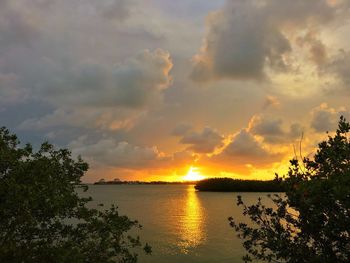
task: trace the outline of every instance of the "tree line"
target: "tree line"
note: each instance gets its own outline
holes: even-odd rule
[[[202,191],[225,192],[283,192],[284,190],[283,182],[277,179],[265,181],[261,180],[244,180],[228,178],[210,178],[199,181],[195,186],[195,189]]]

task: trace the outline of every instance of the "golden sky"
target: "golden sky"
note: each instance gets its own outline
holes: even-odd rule
[[[349,51],[350,21],[350,0],[230,0],[210,1],[194,0],[182,1],[160,0],[64,0],[60,1],[38,0],[1,0],[0,8],[0,123],[19,135],[23,142],[31,141],[35,146],[46,139],[58,146],[70,148],[74,156],[81,155],[90,165],[90,170],[84,178],[84,182],[93,182],[101,178],[128,180],[180,180],[193,178],[221,176],[251,179],[271,179],[276,172],[285,173],[289,161],[294,155],[311,156],[320,140],[324,139],[327,131],[335,131],[340,114],[349,118],[350,55]]]

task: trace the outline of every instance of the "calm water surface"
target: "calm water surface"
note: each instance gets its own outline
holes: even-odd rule
[[[243,222],[242,209],[236,206],[236,196],[241,194],[247,203],[254,203],[259,196],[264,197],[267,193],[230,193],[196,192],[192,185],[91,185],[88,194],[94,198],[94,205],[102,203],[106,206],[113,204],[117,205],[121,214],[125,214],[132,219],[137,219],[143,227],[138,233],[142,241],[151,244],[153,252],[151,256],[140,254],[140,263],[177,263],[208,262],[212,263],[219,262],[242,262],[241,258],[244,253],[241,243],[228,223],[228,217],[233,216]]]

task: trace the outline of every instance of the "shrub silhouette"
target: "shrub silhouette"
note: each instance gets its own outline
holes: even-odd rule
[[[128,217],[119,215],[115,206],[103,211],[86,207],[92,199],[79,197],[76,190],[81,187],[85,192],[88,188],[80,184],[80,179],[88,169],[88,165],[80,157],[76,160],[71,158],[71,153],[65,149],[55,149],[50,143],[43,143],[38,151],[34,151],[30,143],[20,148],[18,139],[5,128],[0,128],[0,262],[137,262],[137,255],[132,249],[141,246],[140,240],[127,235],[127,231],[135,227],[140,227],[137,221],[130,220]],[[147,244],[144,248],[150,254],[150,248]]]
[[[271,197],[277,208],[273,209],[264,206],[260,198],[256,205],[246,206],[241,197],[238,197],[237,204],[243,207],[243,214],[249,217],[255,227],[242,223],[237,223],[233,218],[229,218],[231,226],[238,232],[238,236],[244,240],[243,245],[248,253],[243,259],[247,262],[254,258],[271,262],[350,262],[350,142],[347,134],[350,130],[350,126],[342,116],[337,130],[333,137],[328,136],[328,140],[321,142],[313,159],[305,158],[300,163],[297,159],[290,160],[291,164],[287,176],[283,179],[286,191],[285,196],[275,195]]]

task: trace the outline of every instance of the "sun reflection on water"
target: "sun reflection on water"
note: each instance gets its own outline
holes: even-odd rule
[[[178,244],[182,251],[182,252],[187,254],[189,251],[189,249],[196,247],[204,242],[206,238],[204,228],[204,221],[205,217],[201,203],[193,186],[188,186],[186,194],[187,194],[185,204],[184,211],[184,215],[181,219],[180,226],[180,236],[181,238]]]

